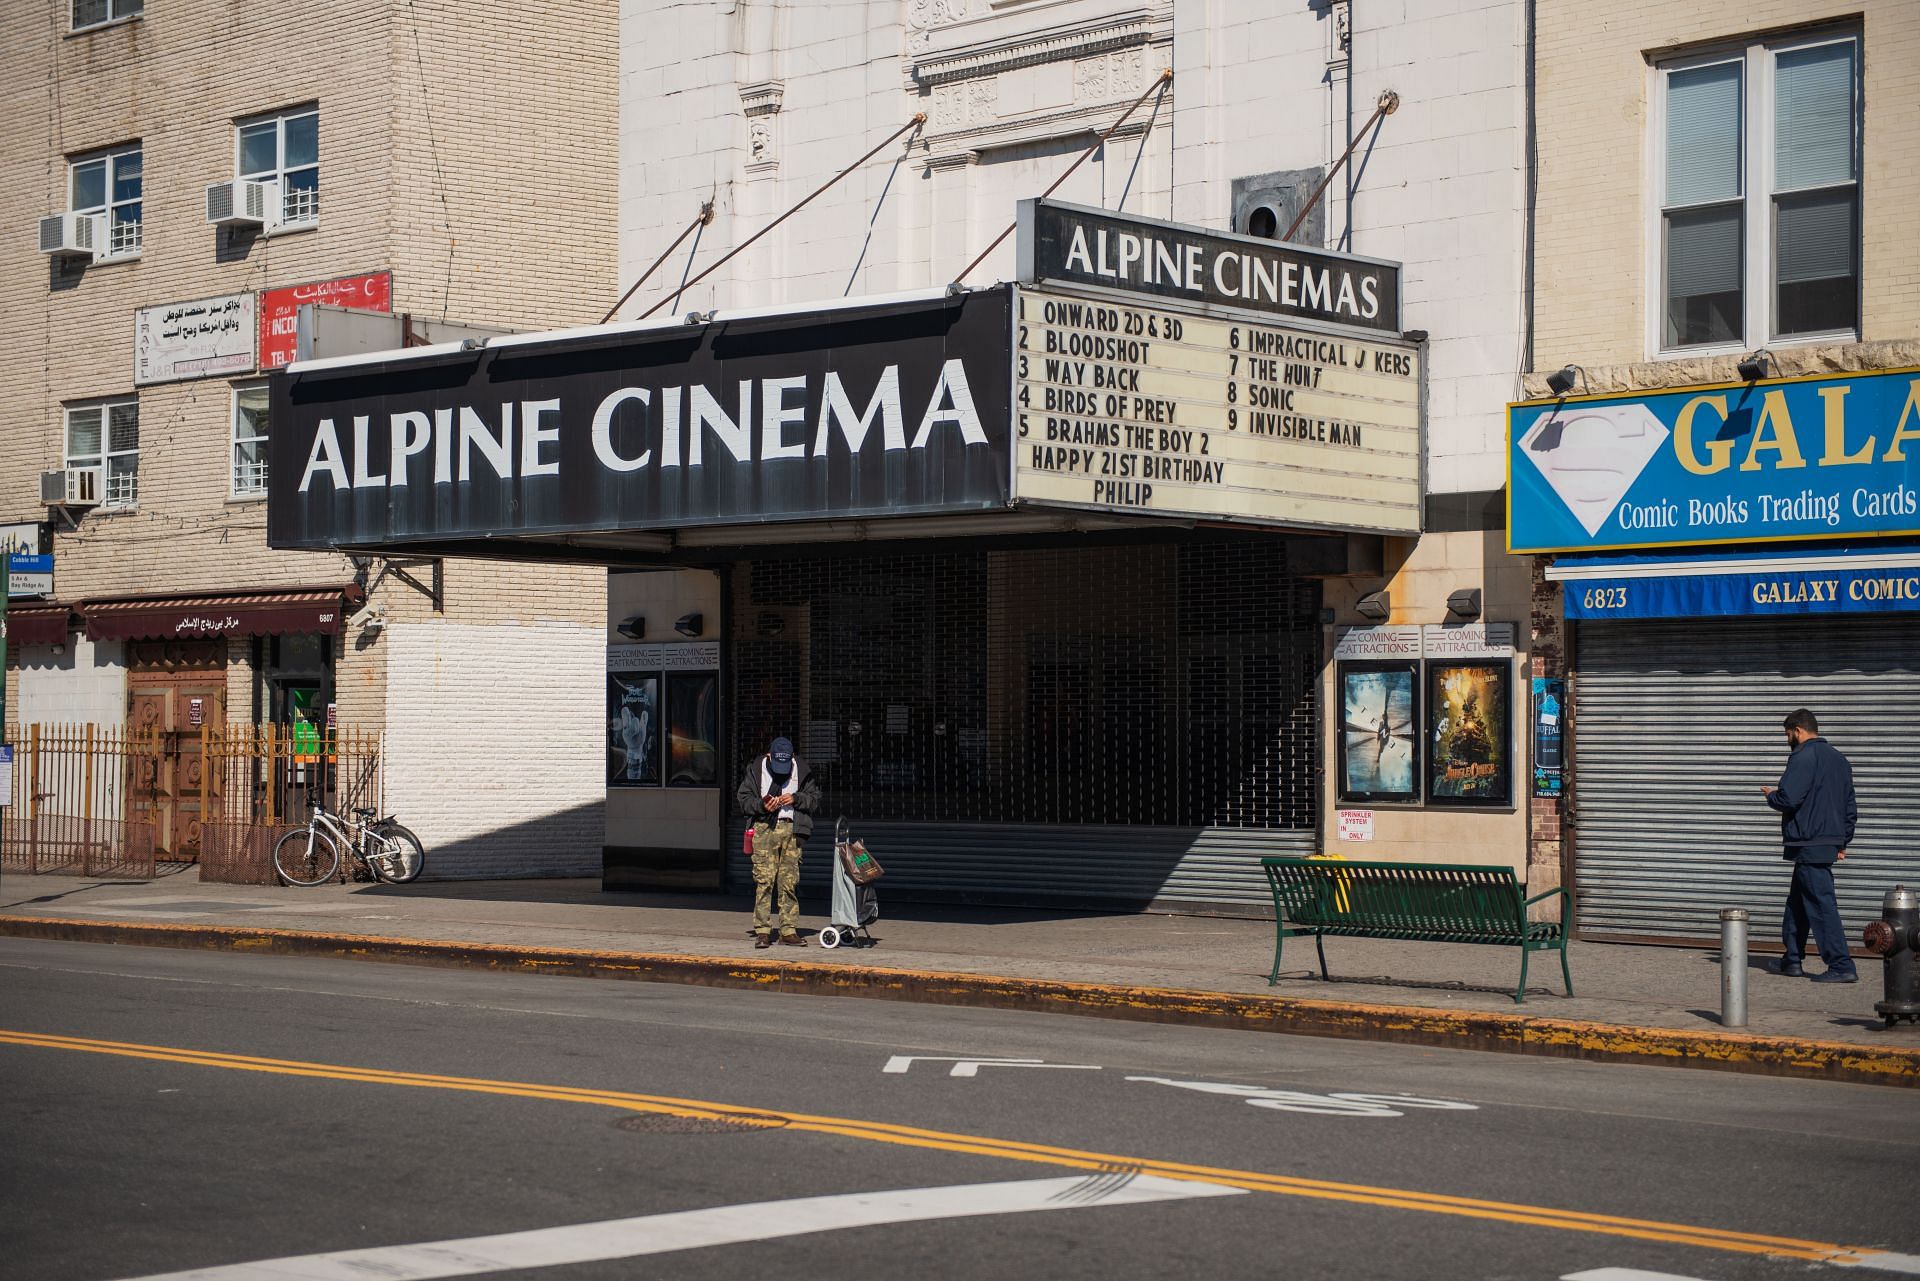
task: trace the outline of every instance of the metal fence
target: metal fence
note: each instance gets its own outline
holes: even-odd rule
[[[91,725],[32,724],[9,727],[8,738],[14,745],[12,804],[0,819],[0,870],[90,876],[153,877],[158,862],[198,862],[201,880],[272,884],[271,848],[280,835],[305,821],[312,800],[337,808],[382,803],[381,733],[350,728],[327,731],[289,725],[207,725],[184,731],[145,730]]]
[[[151,877],[155,874],[155,835],[152,822],[127,804],[136,777],[157,775],[164,736],[146,731],[91,725],[36,724],[10,727],[6,738],[15,745],[10,804],[0,822],[0,869],[33,873],[60,873],[84,876]]]

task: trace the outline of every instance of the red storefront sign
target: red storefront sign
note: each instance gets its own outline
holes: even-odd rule
[[[259,296],[259,364],[262,371],[283,367],[295,358],[297,313],[300,306],[309,303],[381,312],[391,312],[391,272],[379,272],[262,291]]]
[[[94,640],[185,640],[232,636],[308,633],[335,635],[343,629],[346,600],[357,593],[350,585],[222,596],[138,597],[86,602],[80,605],[87,635]]]

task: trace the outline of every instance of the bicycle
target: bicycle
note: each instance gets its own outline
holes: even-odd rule
[[[389,817],[375,821],[375,809],[355,806],[346,819],[314,801],[308,824],[282,835],[272,852],[275,870],[285,883],[305,887],[318,885],[334,877],[339,868],[343,846],[377,880],[392,884],[405,884],[416,879],[424,868],[425,850],[415,834]]]

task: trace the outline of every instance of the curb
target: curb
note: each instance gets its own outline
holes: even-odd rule
[[[454,942],[232,926],[135,923],[49,917],[0,916],[0,937],[354,959],[819,995],[850,996],[1464,1049],[1601,1062],[1648,1064],[1920,1089],[1920,1049],[1674,1029],[1643,1028],[1506,1013],[1466,1012],[1307,999],[787,961]]]

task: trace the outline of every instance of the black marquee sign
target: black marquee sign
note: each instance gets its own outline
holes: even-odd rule
[[[1018,205],[1018,280],[1025,284],[1052,281],[1397,334],[1400,330],[1400,268],[1398,264],[1048,201],[1026,200]]]
[[[269,541],[276,548],[390,545],[606,531],[977,511],[1004,508],[1010,500],[1009,292],[999,289],[946,298],[643,330],[563,336],[415,357],[277,372],[272,376]]]

